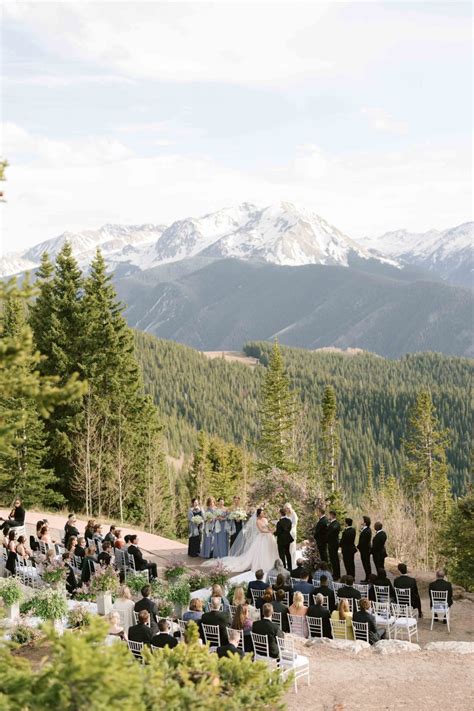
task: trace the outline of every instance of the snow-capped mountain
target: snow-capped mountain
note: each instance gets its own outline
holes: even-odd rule
[[[382,254],[393,258],[404,264],[410,264],[430,271],[452,283],[472,287],[473,265],[474,222],[467,222],[455,227],[440,231],[434,229],[424,233],[412,233],[404,229],[388,232],[378,237],[372,238],[363,238],[359,241],[374,254]]]

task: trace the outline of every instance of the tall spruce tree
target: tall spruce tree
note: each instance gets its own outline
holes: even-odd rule
[[[274,468],[286,471],[294,471],[296,467],[292,454],[293,433],[297,408],[295,396],[289,386],[289,379],[285,371],[282,355],[278,344],[276,341],[271,352],[261,392],[260,417],[260,435],[258,443],[259,458],[257,468],[262,471],[269,471]]]
[[[337,404],[335,392],[333,386],[327,386],[324,391],[322,403],[321,436],[321,469],[327,488],[330,493],[334,492],[337,486],[337,479],[339,456],[339,427],[337,417]]]

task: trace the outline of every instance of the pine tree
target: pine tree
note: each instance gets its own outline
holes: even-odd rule
[[[197,497],[203,503],[205,497],[209,495],[209,487],[211,475],[211,465],[208,457],[209,449],[209,439],[207,435],[204,431],[200,431],[197,438],[198,442],[194,452],[191,467],[189,473],[189,482],[188,486],[190,495],[190,498]]]
[[[35,346],[45,358],[40,363],[40,368],[41,372],[51,373],[53,370],[51,364],[48,360],[52,355],[52,351],[53,343],[51,338],[53,313],[54,311],[53,305],[52,280],[54,273],[54,268],[46,251],[41,256],[41,262],[36,274],[36,280],[35,285],[38,290],[38,294],[34,303],[29,312],[29,322],[34,334]]]
[[[375,503],[375,495],[376,494],[375,490],[373,474],[373,466],[372,461],[370,458],[367,467],[367,482],[365,496],[364,498],[368,505],[371,506]]]
[[[258,444],[259,454],[258,470],[268,471],[274,468],[286,471],[295,471],[295,464],[291,454],[293,434],[297,409],[294,393],[290,390],[288,377],[285,372],[283,361],[279,346],[276,341],[271,353],[262,388],[262,399],[260,409],[260,436]]]
[[[330,492],[334,492],[337,486],[338,480],[339,438],[339,427],[337,417],[337,402],[335,392],[333,386],[327,386],[324,392],[322,404],[321,435],[321,469],[327,488]]]

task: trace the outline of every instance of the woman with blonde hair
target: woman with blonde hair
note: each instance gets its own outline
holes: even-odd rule
[[[288,614],[292,616],[305,618],[308,610],[307,606],[305,606],[303,594],[299,591],[296,591],[293,595],[293,601],[288,610]],[[303,619],[303,626],[304,636],[308,638],[308,629],[306,619]]]
[[[335,621],[345,621],[346,625],[346,635],[344,636],[343,632],[336,629],[333,632],[333,637],[338,638],[344,638],[350,640],[354,640],[354,635],[352,623],[352,614],[350,611],[349,604],[346,598],[340,598],[339,602],[338,609],[333,611],[330,618]]]
[[[125,630],[121,623],[121,616],[117,611],[113,610],[108,616],[109,626],[108,635],[111,639],[111,641],[115,641],[117,638],[123,640],[125,639]]]
[[[119,613],[122,621],[125,634],[127,634],[129,627],[135,624],[134,613],[134,601],[133,603],[131,592],[129,587],[125,585],[120,587],[118,595],[113,606],[113,611]]]

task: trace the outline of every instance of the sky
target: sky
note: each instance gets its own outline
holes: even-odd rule
[[[7,201],[1,206],[2,252],[17,251],[70,230],[94,229],[106,223],[164,223],[246,201],[266,205],[284,200],[309,207],[354,238],[404,227],[413,231],[450,227],[472,219],[472,87],[471,6],[469,2],[241,2],[56,2],[3,0],[1,46],[1,153],[10,163],[3,188]]]

